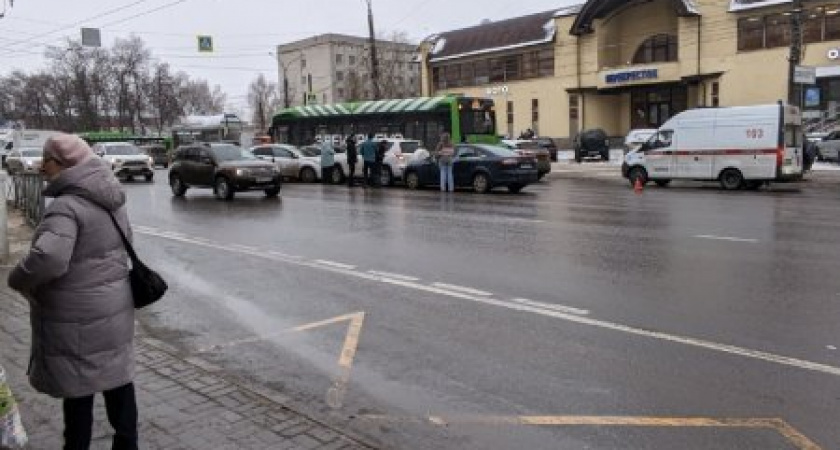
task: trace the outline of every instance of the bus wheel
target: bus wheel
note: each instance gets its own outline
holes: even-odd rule
[[[724,190],[736,190],[741,188],[744,184],[744,179],[742,174],[739,170],[735,169],[726,169],[721,173],[720,178],[720,184]]]

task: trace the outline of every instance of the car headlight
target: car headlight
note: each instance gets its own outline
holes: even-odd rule
[[[154,161],[152,157],[148,157],[148,161],[149,165],[154,165]]]
[[[236,169],[236,175],[239,176],[245,176],[250,175],[250,171],[246,169]]]
[[[29,167],[32,167],[34,163],[33,162],[32,160],[27,160],[26,162],[25,160],[25,165]]]

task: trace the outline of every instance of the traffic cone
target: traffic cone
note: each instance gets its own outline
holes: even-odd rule
[[[634,186],[634,190],[636,194],[641,194],[643,191],[643,184],[640,176],[635,179]]]

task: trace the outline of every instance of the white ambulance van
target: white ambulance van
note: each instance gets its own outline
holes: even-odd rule
[[[674,179],[719,181],[724,190],[733,190],[743,188],[756,189],[772,181],[793,181],[803,179],[803,136],[799,108],[781,103],[755,106],[692,109],[679,113],[662,125],[649,141],[625,156],[622,172],[633,186],[639,180],[642,184],[653,181],[660,186],[666,186]]]

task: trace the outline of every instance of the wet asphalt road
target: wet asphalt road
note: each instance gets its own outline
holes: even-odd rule
[[[840,448],[840,227],[840,175],[823,174],[818,181],[759,192],[724,193],[712,185],[686,184],[634,194],[624,182],[567,175],[527,188],[521,195],[454,193],[286,184],[279,200],[266,200],[258,193],[242,194],[232,203],[217,202],[207,190],[191,190],[183,200],[170,196],[163,170],[154,184],[126,183],[132,219],[141,254],[173,284],[169,298],[142,317],[145,326],[174,346],[208,357],[237,375],[285,392],[295,406],[325,418],[341,418],[350,429],[388,448],[655,449],[770,449],[805,448],[808,440],[825,449]],[[297,332],[295,327],[356,313],[340,321]],[[328,407],[328,388],[337,382],[347,393],[329,396],[337,408]],[[543,425],[521,425],[521,416],[541,416]],[[350,378],[341,381],[341,353]],[[717,419],[704,428],[691,418]],[[775,422],[742,419],[783,419],[792,429]]]

